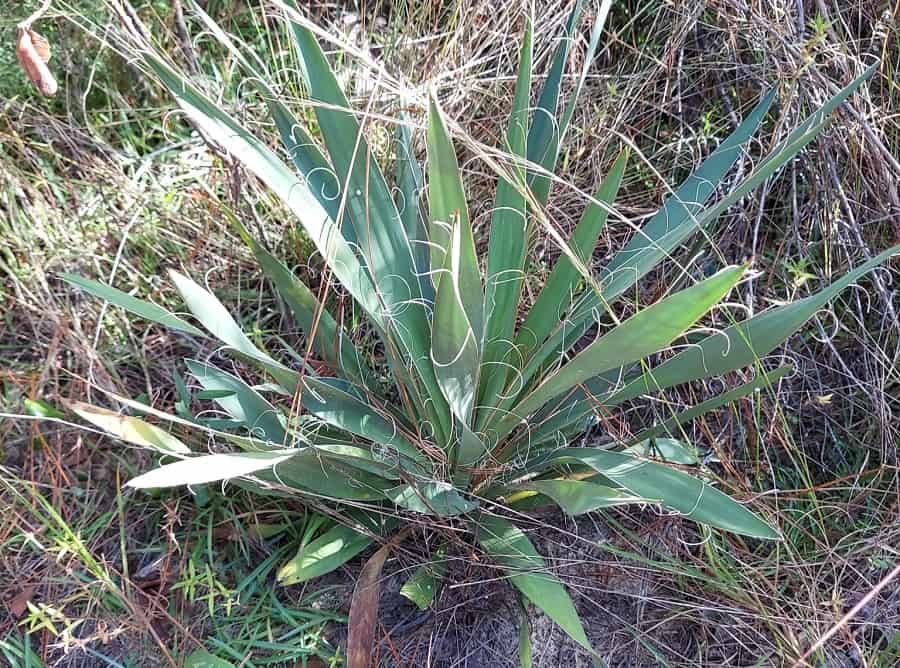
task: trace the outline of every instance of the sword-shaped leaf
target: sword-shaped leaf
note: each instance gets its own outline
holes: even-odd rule
[[[626,453],[590,448],[564,448],[554,452],[542,462],[531,466],[528,470],[545,470],[550,467],[572,463],[585,465],[595,470],[607,479],[640,497],[660,499],[665,507],[678,512],[694,521],[744,535],[771,540],[778,539],[779,535],[766,523],[751,511],[724,493],[693,476],[665,465],[637,458]]]
[[[94,280],[71,274],[64,273],[59,275],[61,279],[72,285],[76,286],[97,297],[101,298],[134,314],[145,319],[161,324],[171,329],[182,331],[197,336],[205,337],[204,332],[165,309],[151,302],[139,299],[120,290]]]
[[[161,488],[208,483],[249,475],[271,468],[288,460],[297,454],[297,450],[279,450],[281,451],[216,454],[188,458],[175,463],[165,465],[141,475],[127,482],[126,486],[140,489],[153,488]]]
[[[524,418],[551,400],[602,373],[641,359],[665,347],[682,334],[727,294],[744,273],[746,266],[732,266],[644,309],[615,327],[591,344],[558,371],[542,382],[516,406],[511,417],[505,420],[507,425],[515,425],[516,416]]]
[[[549,571],[544,561],[522,530],[502,517],[482,513],[478,520],[478,540],[486,553],[508,573],[510,582],[533,604],[544,612],[582,647],[594,653],[571,599],[556,576]]]
[[[227,413],[233,418],[240,421],[250,432],[253,437],[261,439],[270,443],[285,444],[287,438],[283,415],[271,404],[241,379],[214,366],[195,360],[185,360],[189,371],[207,391],[227,391],[231,393],[213,399]]]

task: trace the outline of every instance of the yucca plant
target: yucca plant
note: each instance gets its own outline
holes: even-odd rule
[[[186,360],[187,371],[203,389],[197,397],[215,402],[229,418],[205,421],[191,412],[191,391],[179,379],[177,416],[120,396],[121,405],[174,425],[171,432],[140,418],[80,403],[72,407],[81,417],[120,438],[177,459],[128,482],[134,488],[157,488],[232,480],[260,492],[297,494],[329,506],[342,521],[305,544],[279,574],[285,584],[301,582],[332,570],[408,523],[431,517],[476,541],[516,588],[588,651],[593,651],[571,600],[512,516],[553,503],[572,516],[623,504],[654,504],[708,526],[760,539],[778,539],[778,530],[706,481],[693,449],[677,439],[680,424],[770,384],[789,369],[765,370],[759,359],[774,350],[835,295],[899,249],[889,249],[814,295],[776,307],[701,338],[651,368],[647,360],[675,343],[739,284],[748,266],[728,266],[624,317],[617,302],[684,242],[787,163],[827,125],[832,111],[871,75],[872,67],[804,121],[732,190],[709,202],[775,100],[775,91],[767,92],[739,126],[666,201],[664,205],[596,275],[587,269],[626,170],[626,151],[616,159],[568,240],[561,237],[544,212],[557,159],[607,14],[609,1],[600,8],[573,96],[558,114],[562,81],[582,5],[576,4],[535,107],[531,106],[532,34],[530,21],[522,41],[515,94],[503,151],[510,159],[485,158],[499,176],[484,258],[478,255],[463,182],[447,123],[433,92],[427,101],[426,168],[416,164],[411,123],[399,121],[393,174],[382,170],[315,37],[315,28],[291,7],[283,7],[321,135],[321,145],[285,105],[263,65],[247,57],[211,19],[195,8],[209,31],[238,59],[268,107],[289,161],[237,122],[140,38],[137,57],[166,86],[193,124],[281,198],[366,321],[381,351],[377,359],[355,345],[359,341],[298,276],[263,247],[236,218],[225,213],[306,336],[303,345],[290,359],[277,359],[243,332],[224,305],[208,290],[179,272],[170,275],[199,327],[173,313],[93,280],[67,275],[64,280],[133,313],[189,335],[217,339],[231,355],[266,378],[260,385],[206,362]],[[755,365],[755,379],[673,417],[627,442],[593,447],[579,436],[630,399]],[[522,293],[535,231],[544,229],[563,252],[532,304]],[[443,576],[444,547],[410,579],[403,592],[426,607]],[[385,558],[381,549],[365,571],[370,580]]]

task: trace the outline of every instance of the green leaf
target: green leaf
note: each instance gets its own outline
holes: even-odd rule
[[[190,119],[212,140],[218,143],[279,196],[296,216],[328,265],[347,290],[369,314],[376,326],[384,327],[376,292],[368,274],[361,266],[354,252],[340,233],[333,220],[309,189],[297,180],[296,174],[259,140],[243,128],[218,106],[203,95],[187,80],[178,74],[149,49],[141,50],[141,56],[169,90]]]
[[[411,601],[421,610],[427,609],[440,589],[441,584],[447,572],[449,563],[445,557],[446,553],[446,546],[443,546],[436,551],[433,559],[419,567],[400,589],[400,594]]]
[[[430,252],[425,218],[421,206],[421,194],[425,189],[423,172],[416,158],[412,143],[412,135],[405,114],[401,114],[400,121],[397,125],[395,144],[396,176],[397,190],[395,194],[395,200],[407,237],[411,243],[415,267],[419,277],[420,291],[425,302],[434,303],[434,287],[429,276],[430,266]]]
[[[900,244],[883,252],[847,274],[816,294],[786,305],[771,308],[745,321],[735,324],[692,345],[657,367],[643,374],[612,395],[607,403],[618,404],[645,393],[653,392],[686,382],[716,376],[757,363],[761,357],[768,354],[804,325],[814,314],[839,293],[866,273],[900,252]]]
[[[403,433],[405,426],[395,415],[383,408],[377,409],[361,399],[359,395],[349,392],[346,384],[334,379],[306,377],[303,380],[304,388],[299,400],[308,411],[327,423],[356,435],[372,440],[381,447],[389,448],[417,462],[425,461],[424,454]]]
[[[515,346],[521,353],[523,360],[529,359],[534,346],[546,339],[550,332],[564,317],[573,300],[573,296],[581,277],[580,272],[564,253],[559,259],[520,329]],[[622,151],[601,184],[592,202],[587,206],[572,236],[570,244],[572,251],[585,263],[589,262],[607,220],[609,210],[617,195],[625,171],[628,155],[628,150]]]
[[[515,423],[517,417],[525,417],[549,401],[597,375],[643,358],[666,346],[683,333],[729,292],[746,270],[746,266],[733,266],[668,297],[641,311],[614,328],[591,344],[558,371],[540,384],[516,406],[511,417],[506,419],[507,425]]]
[[[195,360],[185,360],[190,373],[199,381],[206,391],[229,392],[223,396],[210,397],[227,413],[233,418],[242,422],[254,437],[262,439],[271,443],[286,444],[287,438],[283,417],[277,409],[241,379],[214,366]]]
[[[334,369],[341,372],[350,379],[359,382],[366,382],[372,377],[347,334],[318,300],[311,290],[282,263],[259,244],[236,218],[232,218],[232,223],[253,253],[262,268],[290,309],[298,326],[309,335],[313,333],[313,350]]]
[[[415,401],[427,415],[439,437],[444,439],[451,428],[446,419],[446,405],[428,357],[431,342],[428,316],[419,286],[421,278],[417,275],[412,246],[379,166],[370,153],[358,123],[312,32],[295,21],[290,22],[306,75],[311,99],[321,103],[314,108],[336,173],[345,187],[342,196],[355,230],[353,242],[366,259],[374,284],[372,299],[381,305],[379,316],[394,334],[387,350],[391,359],[399,351],[415,367],[424,389],[411,382],[403,382]],[[390,359],[395,375],[404,379],[407,373],[404,360]],[[348,234],[349,226],[343,225],[344,233]]]
[[[759,103],[745,121],[701,167],[699,172],[710,166],[707,174],[699,174],[696,180],[693,175],[677,193],[671,210],[663,209],[649,231],[636,235],[605,269],[601,289],[602,299],[595,293],[586,293],[577,309],[577,313],[567,325],[569,331],[565,336],[557,329],[556,338],[566,338],[565,349],[575,342],[594,319],[597,310],[604,310],[603,303],[609,303],[646,273],[695,232],[707,226],[726,210],[762,183],[788,162],[808,144],[827,126],[832,112],[877,69],[877,63],[869,67],[865,72],[834,96],[796,128],[776,150],[766,156],[742,182],[713,206],[705,210],[700,206],[692,206],[691,202],[705,200],[715,189],[724,173],[739,155],[741,134],[748,138],[767,110],[774,96],[774,89]],[[550,351],[545,345],[543,352],[550,354],[559,341],[551,341]]]
[[[655,437],[665,434],[676,434],[679,426],[684,424],[701,415],[729,404],[757,390],[768,388],[793,369],[792,365],[788,364],[766,373],[758,372],[754,379],[679,413],[659,424],[638,434],[634,440],[641,441],[655,438],[658,443],[661,439]]]
[[[160,428],[135,417],[124,415],[99,407],[78,401],[69,403],[70,409],[80,417],[88,422],[120,439],[132,444],[150,448],[164,454],[190,454],[190,449],[177,438]]]
[[[451,226],[458,220],[464,229],[472,230],[460,171],[455,152],[433,91],[429,99],[429,110],[427,139],[429,207],[429,233],[431,245],[431,268],[443,267],[446,263],[444,257],[450,243]],[[438,287],[442,276],[437,275],[432,278]]]
[[[501,175],[498,180],[490,226],[484,306],[485,350],[482,362],[482,383],[479,389],[479,406],[484,405],[486,401],[494,405],[505,384],[508,371],[506,364],[515,361],[506,359],[512,348],[513,332],[518,314],[518,305],[523,282],[528,232],[526,213],[526,187],[524,166],[513,164],[510,176]],[[533,11],[531,7],[521,48],[513,105],[506,134],[507,150],[514,159],[525,158],[532,65]]]
[[[779,538],[778,533],[751,511],[724,493],[704,482],[679,470],[647,460],[640,459],[625,453],[589,448],[564,448],[554,452],[542,462],[534,464],[529,470],[545,470],[550,467],[571,463],[583,464],[592,468],[614,483],[641,497],[659,499],[666,508],[677,511],[693,521],[720,528],[735,533],[763,539],[774,540]]]
[[[747,117],[666,201],[657,213],[602,270],[601,295],[590,289],[580,297],[564,325],[555,323],[552,336],[543,343],[534,358],[542,362],[564,350],[568,350],[573,341],[577,341],[606,309],[609,304],[633,285],[663,258],[672,252],[686,237],[692,222],[735,162],[762,121],[774,99],[776,90],[771,90],[756,106]],[[535,343],[542,344],[542,338]]]
[[[389,519],[383,528],[379,523],[376,515],[370,516],[359,513],[350,515],[352,519],[359,524],[359,528],[369,532],[365,533],[345,524],[337,524],[315,539],[300,547],[296,555],[279,569],[276,578],[279,583],[286,586],[302,583],[331,572],[362,552],[374,542],[373,536],[381,535],[397,524],[395,520]]]
[[[641,439],[635,444],[624,449],[623,452],[637,457],[657,459],[672,463],[686,465],[698,465],[699,461],[696,452],[687,448],[682,442],[669,438],[649,438]]]
[[[561,85],[575,28],[582,11],[583,0],[577,0],[570,15],[556,49],[551,67],[539,97],[527,139],[527,153],[528,161],[542,167],[547,172],[553,172],[556,160],[560,137],[560,125],[557,114]],[[550,180],[547,175],[532,171],[529,176],[529,183],[539,203],[545,205],[550,187]]]
[[[186,658],[184,664],[184,668],[234,668],[235,664],[227,660],[218,657],[203,649],[199,649]]]
[[[572,602],[559,580],[549,571],[543,559],[537,552],[525,534],[517,527],[501,517],[482,512],[478,521],[478,540],[487,554],[508,572],[510,581],[528,600],[545,613],[582,647],[594,654]]]
[[[478,503],[467,500],[449,483],[437,481],[428,481],[399,486],[386,492],[387,496],[397,505],[408,510],[419,513],[447,517],[468,513],[478,507]]]
[[[186,322],[174,314],[155,304],[136,298],[117,289],[94,280],[88,279],[72,274],[58,274],[61,279],[74,286],[78,287],[95,296],[101,298],[134,314],[145,319],[153,321],[172,329],[203,337],[205,335],[201,330]]]
[[[174,487],[184,485],[193,485],[219,481],[248,475],[271,468],[288,460],[297,454],[297,450],[278,450],[280,451],[217,454],[193,457],[159,467],[128,481],[125,485],[138,489]]]
[[[534,491],[550,498],[568,514],[573,516],[582,514],[602,508],[639,503],[653,503],[654,500],[626,493],[621,490],[591,482],[579,480],[553,479],[551,480],[537,480],[512,486],[512,489]]]
[[[346,459],[323,451],[319,446],[302,448],[289,460],[281,464],[275,470],[260,472],[257,477],[267,482],[289,487],[301,492],[342,501],[384,501],[387,490],[396,486],[395,475],[374,473],[375,467],[360,465],[361,461],[352,464]]]
[[[30,399],[26,398],[23,403],[29,415],[46,418],[65,418],[65,414],[46,401],[39,399]]]
[[[478,383],[481,309],[481,288],[471,227],[457,219],[453,223],[441,279],[438,284],[434,309],[431,359],[434,364],[434,371],[441,389],[457,419],[468,426],[471,416]]]

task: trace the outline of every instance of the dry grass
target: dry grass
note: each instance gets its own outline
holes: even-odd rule
[[[572,589],[592,639],[614,666],[790,665],[875,588],[897,562],[900,539],[900,333],[896,264],[837,301],[782,351],[798,368],[776,391],[694,422],[687,433],[699,447],[716,453],[726,485],[772,512],[788,539],[777,547],[701,532],[690,523],[636,511],[576,521],[543,515],[532,528]],[[799,117],[877,58],[882,62],[874,80],[799,159],[721,219],[713,252],[684,251],[699,264],[752,259],[760,275],[739,296],[750,313],[777,299],[800,296],[900,238],[899,5],[883,2],[712,0],[704,5],[633,0],[618,3],[609,22],[616,30],[591,71],[563,158],[564,178],[554,189],[550,218],[564,233],[623,143],[637,149],[621,198],[594,260],[599,267],[754,102],[763,87],[779,86],[780,107],[736,172],[749,171],[755,156],[784,137]],[[20,88],[0,114],[0,391],[0,412],[22,412],[23,399],[83,398],[95,386],[168,401],[169,376],[186,344],[159,329],[136,324],[64,289],[53,275],[64,270],[101,277],[165,303],[162,269],[180,264],[220,285],[242,285],[242,312],[254,323],[255,271],[196,185],[202,181],[225,193],[241,187],[244,214],[286,255],[303,262],[303,250],[264,197],[212,155],[174,119],[163,125],[169,102],[141,83],[125,63],[109,55],[94,79],[79,57],[65,59],[67,99],[51,111]],[[0,637],[16,644],[38,616],[18,604],[53,606],[75,627],[66,635],[64,620],[31,634],[31,646],[49,665],[100,666],[104,655],[127,665],[174,665],[206,639],[248,638],[255,625],[245,604],[234,619],[172,588],[193,566],[209,562],[231,589],[243,580],[229,577],[227,558],[206,560],[205,543],[245,564],[282,550],[289,541],[263,543],[241,533],[260,522],[303,521],[302,509],[258,506],[243,498],[205,508],[178,494],[159,500],[119,492],[118,481],[148,463],[141,455],[63,425],[0,419],[0,507],[11,520],[0,534]],[[330,3],[314,3],[312,14],[407,85],[434,79],[447,112],[460,123],[475,221],[488,220],[493,177],[477,156],[499,142],[511,95],[524,4],[468,0],[413,2],[380,0],[349,16]],[[386,666],[512,666],[520,611],[509,586],[472,559],[459,560],[434,612],[419,615],[395,595],[418,544],[388,563],[380,657]],[[900,663],[900,583],[885,586],[809,660],[809,665],[887,667]],[[707,398],[717,387],[714,380],[627,410],[616,430],[639,430],[647,418]],[[576,665],[574,651],[542,617],[531,614],[536,666]],[[570,3],[539,1],[537,72],[545,66]],[[264,13],[258,5],[226,7],[209,0],[225,25],[256,45]],[[349,88],[362,106],[377,81],[355,62],[345,69]],[[168,49],[188,67],[166,3],[153,3],[168,31],[158,33]],[[146,589],[135,575],[158,555],[166,555],[159,582]],[[297,592],[272,591],[248,600],[266,607],[295,604]],[[557,251],[543,239],[532,263],[536,278],[548,270]],[[678,277],[657,272],[641,284],[649,299]],[[336,609],[356,573],[352,565],[333,579]],[[189,48],[208,74],[213,72],[203,40]],[[99,36],[106,28],[99,15],[78,20]],[[393,114],[395,101],[379,98],[374,112]],[[73,41],[78,31],[60,18],[60,34]],[[252,102],[231,100],[243,115],[254,116]],[[231,73],[231,63],[216,63],[218,77]]]

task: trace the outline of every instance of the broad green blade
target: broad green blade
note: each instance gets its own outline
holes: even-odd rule
[[[356,244],[368,263],[377,286],[387,304],[397,304],[398,296],[393,294],[396,288],[387,281],[393,275],[407,279],[414,275],[411,247],[382,172],[369,150],[367,142],[354,112],[342,90],[315,36],[309,29],[293,20],[289,20],[297,50],[302,62],[311,99],[318,103],[313,109],[341,189],[340,198],[345,214],[341,227],[346,238]],[[409,285],[401,299],[413,299],[421,295],[409,293],[415,286]]]
[[[482,361],[482,381],[479,388],[478,405],[495,405],[506,383],[508,364],[516,364],[518,356],[511,355],[513,336],[523,281],[528,233],[526,214],[526,187],[524,166],[513,165],[509,180],[501,175],[498,180],[490,227],[484,305],[484,353]],[[525,158],[532,63],[533,11],[531,7],[520,52],[518,73],[513,104],[506,135],[507,149],[513,159]]]
[[[276,577],[280,585],[288,586],[301,583],[326,574],[336,569],[369,547],[374,541],[372,535],[379,535],[385,532],[374,514],[367,518],[360,515],[353,518],[362,520],[360,528],[364,528],[371,533],[363,533],[344,524],[337,524],[315,539],[300,548],[295,556],[279,570]]]
[[[691,520],[740,534],[763,539],[774,540],[779,539],[779,534],[750,510],[719,490],[686,473],[652,461],[639,459],[625,453],[591,448],[564,448],[554,452],[541,463],[534,466],[529,470],[545,470],[550,467],[574,463],[589,466],[616,484],[641,497],[659,499],[666,508],[677,511]]]
[[[548,569],[543,559],[537,552],[525,534],[517,527],[501,517],[482,513],[478,520],[478,541],[489,556],[509,573],[509,580],[530,602],[543,611],[573,639],[590,652],[594,653],[571,599],[560,582]]]
[[[590,68],[613,0],[603,0],[596,15],[591,35],[584,58],[582,71],[564,111],[557,122],[554,115],[553,131],[549,134],[546,147],[541,153],[540,165],[549,173],[555,173],[558,156],[572,117],[582,88]],[[533,175],[532,186],[535,197],[541,205],[545,205],[547,201],[552,180],[546,173]],[[566,31],[566,37],[571,36],[574,25],[571,18]],[[577,21],[576,12],[580,12],[580,0],[573,14]],[[558,96],[559,80],[554,80]]]
[[[262,63],[259,68],[236,46],[231,38],[196,2],[191,1],[192,9],[195,15],[200,17],[206,27],[215,37],[219,43],[223,44],[250,74],[248,79],[259,91],[266,103],[280,135],[284,147],[298,171],[302,174],[306,187],[328,213],[332,220],[337,220],[340,206],[340,185],[337,181],[331,166],[318,148],[307,130],[278,99],[278,95],[269,83],[270,77],[268,73],[261,71]]]
[[[329,215],[309,189],[299,182],[294,171],[286,165],[262,142],[242,127],[216,104],[207,98],[149,49],[140,51],[145,63],[153,69],[191,120],[212,140],[218,143],[272,190],[294,213],[328,265],[345,288],[370,315],[377,326],[385,327],[377,294],[369,276]]]
[[[349,443],[315,443],[311,446],[321,454],[323,458],[342,464],[347,465],[378,476],[387,480],[400,480],[411,467],[407,466],[405,462],[399,462],[395,453],[384,453],[380,447],[362,447]]]
[[[451,227],[458,220],[464,229],[472,230],[460,170],[455,152],[433,91],[429,99],[429,111],[427,135],[427,151],[429,206],[429,230],[431,257],[431,267],[435,269],[445,265],[445,254],[450,243]],[[432,277],[437,288],[442,276],[438,273]]]
[[[573,300],[573,296],[582,275],[566,255],[561,255],[521,328],[516,343],[516,349],[520,351],[523,359],[528,360],[534,347],[545,340],[553,328],[563,319]],[[572,236],[570,247],[583,263],[588,264],[607,220],[609,210],[615,199],[621,183],[628,157],[628,151],[622,151],[598,189],[594,199],[585,210]]]
[[[553,375],[546,379],[518,404],[510,417],[503,421],[508,425],[515,425],[517,419],[526,417],[551,400],[605,371],[618,368],[641,359],[665,347],[682,334],[728,293],[745,272],[747,266],[732,266],[644,309],[614,328],[591,344]]]
[[[425,216],[421,206],[422,194],[425,188],[423,172],[416,158],[412,143],[412,134],[405,115],[401,114],[400,121],[397,125],[395,142],[396,178],[397,189],[395,200],[406,234],[411,243],[415,267],[418,274],[421,293],[426,303],[434,303],[434,287],[429,276],[430,266],[430,254]]]
[[[301,492],[338,501],[359,501],[374,502],[385,501],[385,492],[397,485],[393,475],[384,476],[348,462],[337,456],[332,456],[318,447],[307,447],[297,451],[296,455],[272,471],[266,471],[256,474],[260,479],[270,483],[286,486]]]
[[[127,482],[126,486],[140,489],[172,487],[186,485],[193,485],[220,481],[253,474],[285,462],[297,454],[297,450],[279,450],[281,451],[219,454],[208,455],[188,458],[172,464],[168,464],[141,475]]]
[[[271,404],[241,379],[216,367],[200,361],[184,360],[190,372],[207,391],[228,390],[231,394],[213,399],[220,407],[233,418],[240,421],[249,431],[252,437],[270,443],[285,445],[288,437],[285,428],[283,415]]]
[[[163,454],[190,454],[190,449],[177,438],[160,428],[135,417],[124,415],[102,408],[81,402],[71,402],[68,407],[83,419],[120,439],[132,444],[151,448]]]
[[[386,491],[387,497],[400,507],[417,513],[447,517],[468,513],[478,507],[478,503],[470,501],[462,496],[457,489],[448,483],[436,481],[430,481],[400,486]]]
[[[555,165],[560,138],[560,125],[557,113],[561,86],[575,27],[581,15],[583,0],[577,0],[565,27],[563,35],[559,39],[550,70],[539,97],[527,139],[527,153],[528,161],[542,167],[547,172],[553,172]],[[550,188],[550,180],[547,175],[532,171],[529,175],[529,183],[539,204],[545,204]]]
[[[434,365],[434,371],[441,389],[457,420],[468,426],[471,417],[478,383],[480,350],[480,324],[482,301],[480,279],[471,228],[457,217],[453,223],[436,296],[434,308],[431,358]]]
[[[630,494],[621,490],[591,482],[579,480],[556,479],[533,481],[511,486],[511,489],[537,492],[552,499],[563,511],[570,515],[578,515],[602,508],[639,503],[653,503],[654,500]]]
[[[70,284],[80,288],[97,297],[101,298],[138,316],[163,325],[171,329],[182,331],[197,336],[206,337],[205,333],[201,330],[186,322],[174,314],[159,306],[150,302],[139,299],[117,289],[94,280],[81,277],[76,275],[63,273],[59,274],[60,278]]]
[[[786,305],[771,308],[745,321],[735,324],[692,345],[657,367],[643,374],[612,395],[606,403],[615,405],[645,393],[653,392],[686,382],[721,375],[730,371],[755,364],[803,326],[814,314],[839,293],[866,273],[900,252],[900,244],[883,252],[844,276],[816,294]]]
[[[400,594],[411,601],[421,610],[427,609],[440,589],[443,580],[448,570],[449,562],[445,557],[446,553],[446,546],[442,546],[436,551],[433,559],[419,567],[401,588]]]
[[[635,283],[664,257],[673,251],[684,239],[680,232],[691,230],[691,223],[743,151],[773,102],[776,92],[773,88],[756,106],[739,126],[688,178],[666,201],[659,211],[603,269],[602,297],[589,289],[580,298],[564,326],[557,321],[550,324],[554,326],[553,334],[545,343],[543,338],[524,342],[542,346],[534,357],[542,362],[558,354],[560,350],[568,350],[571,342],[579,339],[595,321],[597,314],[605,312],[608,305]]]
[[[291,19],[294,38],[304,67],[311,97],[318,102],[315,111],[333,166],[344,188],[341,197],[355,231],[353,244],[366,259],[373,283],[371,301],[380,305],[376,322],[384,321],[384,329],[390,328],[394,334],[387,348],[396,376],[406,379],[405,362],[412,361],[424,388],[412,382],[403,382],[407,390],[415,395],[412,400],[425,411],[439,437],[445,439],[450,429],[446,416],[446,405],[428,358],[431,343],[427,309],[423,301],[412,246],[381,170],[369,150],[358,123],[315,37],[309,29]],[[344,233],[349,235],[350,226],[343,225]],[[404,359],[395,359],[398,351]]]
[[[236,668],[234,663],[216,656],[205,649],[198,649],[189,655],[184,661],[183,668]]]
[[[669,438],[640,439],[637,443],[624,449],[623,452],[636,457],[657,459],[665,462],[686,465],[698,465],[699,461],[696,452],[679,441]]]
[[[247,337],[222,303],[210,292],[189,278],[171,269],[169,274],[190,311],[212,335],[233,349],[238,354],[261,366],[273,375],[279,383],[290,391],[296,386],[297,372],[272,359],[268,354],[261,350]]]
[[[791,133],[778,149],[766,156],[740,184],[713,206],[705,210],[687,205],[696,197],[713,191],[718,180],[710,187],[699,180],[693,183],[697,195],[688,190],[673,205],[675,211],[684,214],[678,225],[673,226],[670,218],[664,215],[657,222],[653,230],[659,237],[654,238],[640,234],[616,256],[604,272],[605,277],[601,283],[602,300],[596,293],[586,293],[569,324],[570,330],[564,337],[559,330],[554,336],[560,339],[541,349],[550,356],[565,337],[564,349],[568,348],[592,322],[598,309],[605,310],[605,306],[649,271],[694,233],[715,221],[723,212],[761,184],[787,163],[819,134],[828,125],[831,113],[855,91],[878,68],[876,63],[812,114]],[[759,121],[771,102],[773,90],[758,105],[732,136],[736,135],[755,117]],[[735,160],[741,147],[730,145],[731,154]]]
[[[648,439],[654,439],[658,442],[663,439],[655,438],[661,435],[668,434],[674,435],[678,433],[678,428],[699,416],[727,405],[758,390],[770,388],[777,381],[792,371],[793,366],[788,364],[766,373],[758,372],[754,379],[679,413],[659,424],[636,435],[634,440],[641,441]]]
[[[335,379],[304,377],[300,401],[309,412],[329,424],[351,433],[371,440],[377,444],[379,448],[386,449],[387,456],[395,457],[399,454],[421,463],[426,460],[425,455],[403,433],[405,428],[401,421],[384,408],[377,409],[365,401],[359,396],[348,391],[346,386]]]
[[[318,300],[311,290],[282,263],[259,244],[236,218],[232,221],[245,243],[249,246],[260,265],[289,307],[298,326],[309,335],[313,333],[314,351],[336,371],[340,372],[350,380],[367,384],[372,376],[347,334]]]

